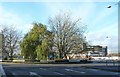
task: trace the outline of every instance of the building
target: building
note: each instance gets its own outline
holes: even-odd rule
[[[103,56],[101,57],[106,56],[107,56],[107,46],[103,46],[98,45],[94,46],[88,47],[87,52],[88,50],[88,56],[97,56],[98,57]]]
[[[107,56],[107,46],[102,46],[98,45],[92,46],[87,46],[86,43],[83,43],[83,50],[79,52],[81,53],[86,54],[89,56],[98,56],[96,57],[100,56],[98,57],[103,56]]]
[[[86,43],[83,43],[82,49],[78,48],[80,49],[78,51],[74,51],[67,54],[67,59],[86,59],[84,58],[88,59],[92,57],[106,57],[107,55],[107,46],[93,45],[95,46],[87,46]],[[54,48],[54,51],[59,51],[57,49],[57,48]],[[81,46],[80,45],[80,47],[81,47]],[[56,52],[56,53],[57,53],[58,52]],[[59,55],[58,54],[58,56],[59,56]]]

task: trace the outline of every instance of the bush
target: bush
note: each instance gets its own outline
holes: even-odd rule
[[[25,62],[40,62],[40,60],[25,60]]]
[[[6,58],[5,56],[4,60],[8,60],[7,56]]]
[[[69,62],[69,60],[55,60],[55,62],[63,63],[64,62]]]
[[[87,63],[87,60],[82,60],[79,62],[83,63]]]

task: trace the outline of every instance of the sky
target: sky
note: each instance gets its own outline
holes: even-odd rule
[[[53,16],[59,12],[63,12],[70,11],[75,18],[79,17],[83,20],[81,20],[82,24],[88,25],[87,26],[87,31],[85,34],[87,42],[88,41],[93,45],[99,45],[108,46],[108,51],[111,52],[118,52],[118,7],[117,2],[119,1],[106,1],[108,2],[102,1],[91,1],[85,0],[87,1],[81,1],[75,0],[75,2],[70,0],[71,1],[60,1],[58,0],[58,2],[54,1],[47,1],[49,0],[41,1],[36,0],[34,1],[29,1],[27,0],[26,2],[22,1],[18,1],[18,2],[14,0],[13,2],[5,1],[0,0],[0,30],[6,25],[8,27],[12,25],[24,34],[28,32],[32,27],[32,23],[35,22],[40,22],[48,26],[49,26],[48,22],[48,18],[52,16]],[[107,8],[108,4],[109,5],[113,6],[111,8]],[[79,2],[76,2],[77,1]]]

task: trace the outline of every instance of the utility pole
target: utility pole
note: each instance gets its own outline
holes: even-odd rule
[[[0,58],[1,62],[3,58],[3,36],[4,35],[0,34]]]

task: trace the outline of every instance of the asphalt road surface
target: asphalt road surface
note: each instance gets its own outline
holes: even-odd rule
[[[80,66],[74,66],[67,64],[69,65],[65,65],[59,66],[59,64],[56,65],[58,66],[50,65],[44,65],[46,66],[42,65],[36,65],[20,64],[6,64],[8,65],[3,64],[3,67],[7,77],[24,77],[22,76],[27,77],[119,77],[119,73],[117,72],[113,72],[101,70],[89,68],[85,68]]]

